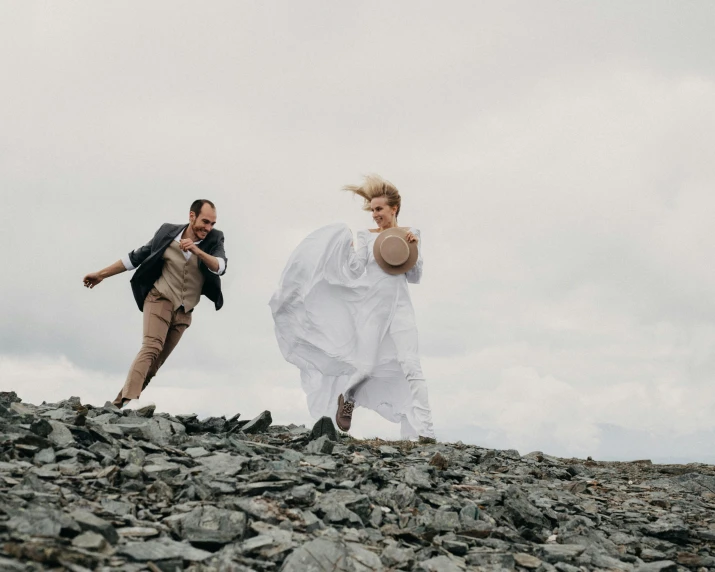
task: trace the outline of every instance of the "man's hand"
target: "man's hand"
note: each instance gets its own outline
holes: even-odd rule
[[[104,279],[126,271],[124,264],[120,259],[111,265],[97,272],[87,274],[83,279],[83,283],[85,287],[92,289],[104,280]]]
[[[88,273],[83,279],[84,286],[91,289],[96,286],[103,281],[103,278],[98,271],[93,273]]]
[[[180,247],[182,251],[187,252],[187,251],[197,255],[200,250],[196,244],[194,244],[193,240],[186,238],[180,240]]]
[[[192,239],[185,238],[180,240],[180,249],[185,252],[188,251],[195,255],[213,272],[218,272],[220,267],[219,263],[216,257],[208,254],[197,246]]]

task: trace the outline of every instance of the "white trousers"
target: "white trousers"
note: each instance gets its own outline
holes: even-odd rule
[[[401,424],[401,436],[405,439],[415,439],[420,436],[435,438],[431,410],[429,403],[427,383],[419,366],[406,367],[406,364],[402,364],[411,397],[411,402],[406,411]],[[355,394],[363,383],[371,376],[363,371],[353,375],[344,394],[345,401],[355,401]]]

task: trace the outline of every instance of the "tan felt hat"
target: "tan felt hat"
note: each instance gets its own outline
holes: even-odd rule
[[[416,242],[407,242],[406,237],[408,230],[396,227],[380,232],[374,243],[373,252],[375,259],[378,264],[386,273],[396,275],[403,274],[409,271],[415,264],[418,258],[418,247]]]

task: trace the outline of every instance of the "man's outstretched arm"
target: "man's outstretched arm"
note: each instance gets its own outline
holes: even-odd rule
[[[96,286],[106,278],[110,277],[123,272],[127,270],[122,260],[119,260],[111,265],[97,272],[87,274],[83,279],[84,286],[91,289]]]
[[[133,270],[141,264],[150,255],[152,242],[157,236],[161,230],[161,227],[155,234],[154,238],[145,245],[136,249],[121,259],[109,266],[97,272],[86,275],[83,280],[85,287],[92,288],[97,285],[104,279],[129,270]]]

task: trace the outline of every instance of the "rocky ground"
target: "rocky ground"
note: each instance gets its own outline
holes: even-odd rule
[[[0,570],[208,571],[359,572],[402,570],[441,572],[472,570],[576,571],[581,570],[671,571],[715,569],[715,467],[703,465],[656,466],[647,461],[612,463],[555,458],[536,451],[524,456],[513,450],[498,451],[460,444],[417,445],[359,441],[337,435],[327,418],[312,428],[273,425],[269,411],[249,420],[155,413],[152,407],[137,411],[82,405],[78,398],[36,406],[22,403],[14,393],[0,393]]]

